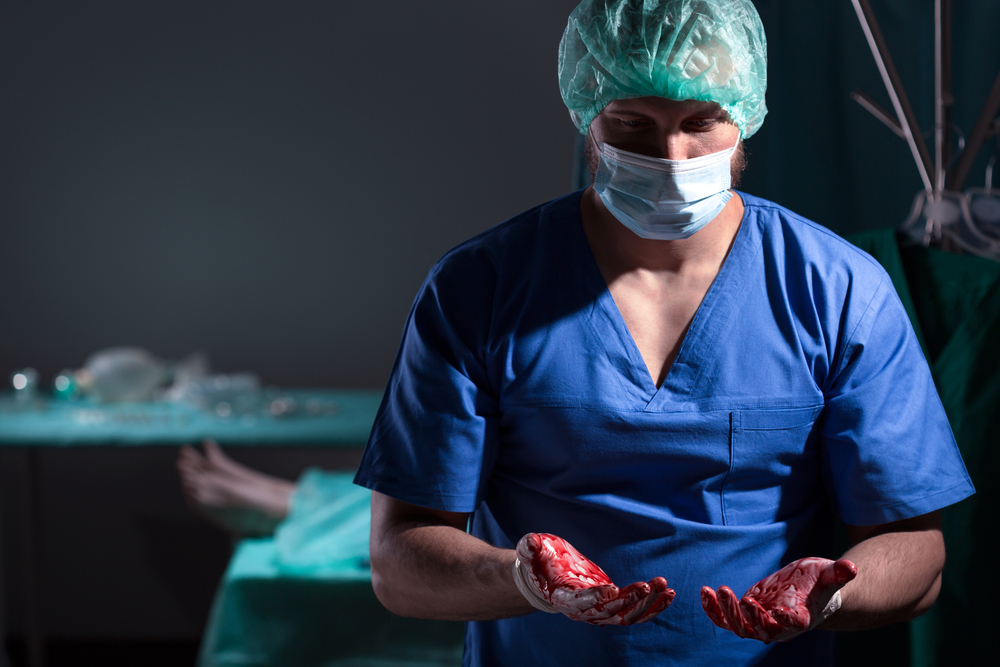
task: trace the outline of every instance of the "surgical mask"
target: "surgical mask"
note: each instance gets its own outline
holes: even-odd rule
[[[607,208],[621,223],[643,238],[662,240],[677,240],[689,238],[717,216],[731,198],[731,159],[736,147],[686,160],[672,160],[639,155],[599,142],[600,159],[593,187]]]

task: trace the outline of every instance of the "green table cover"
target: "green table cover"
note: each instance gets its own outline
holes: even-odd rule
[[[281,391],[279,396],[292,398],[297,409],[283,416],[272,416],[264,409],[222,417],[212,412],[179,402],[100,404],[85,400],[36,399],[29,409],[18,405],[10,393],[0,397],[0,446],[133,446],[174,445],[199,442],[202,438],[211,438],[222,444],[237,446],[275,445],[363,447],[367,440],[382,396],[381,391],[353,390],[290,389]]]
[[[299,479],[288,518],[279,526],[273,538],[241,540],[219,587],[201,649],[198,667],[271,666],[275,667],[352,666],[388,667],[461,665],[464,630],[463,623],[409,619],[392,615],[377,600],[372,589],[368,557],[370,518],[370,491],[353,485],[351,473],[329,473],[311,469]]]

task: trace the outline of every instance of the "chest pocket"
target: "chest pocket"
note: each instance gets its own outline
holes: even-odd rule
[[[745,525],[788,520],[813,504],[822,492],[820,455],[818,437],[813,427],[824,406],[812,406],[803,408],[746,410],[734,411],[731,415],[730,469],[723,487],[722,497],[723,519],[727,525]]]

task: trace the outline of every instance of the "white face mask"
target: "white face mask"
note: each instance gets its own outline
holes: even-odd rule
[[[643,238],[662,240],[678,240],[690,237],[718,215],[731,198],[731,159],[736,147],[686,160],[672,160],[648,157],[618,149],[602,142],[598,143],[600,159],[593,186],[610,212],[627,227]]]

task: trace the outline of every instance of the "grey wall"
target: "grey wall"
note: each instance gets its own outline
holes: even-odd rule
[[[559,97],[555,74],[558,41],[574,0],[487,2],[171,2],[0,2],[0,374],[34,365],[47,387],[60,368],[81,366],[88,354],[110,345],[140,345],[168,359],[203,349],[219,371],[255,370],[266,382],[286,386],[381,387],[387,377],[411,300],[431,264],[456,243],[514,214],[569,190],[574,130]],[[59,636],[197,636],[228,553],[227,539],[184,507],[170,451],[52,451],[40,455],[44,629]],[[8,622],[15,632],[22,628],[20,554],[23,451],[0,450],[0,520],[4,531]],[[332,468],[356,465],[357,454],[268,451],[233,454],[256,467],[292,478],[310,462]]]
[[[115,344],[140,345],[170,359],[203,349],[221,371],[255,370],[268,382],[284,385],[380,387],[386,378],[409,303],[427,269],[445,250],[478,231],[568,189],[573,131],[554,84],[557,44],[573,1],[483,3],[454,0],[431,3],[126,2],[3,3],[0,17],[0,272],[1,370],[34,365],[48,382],[60,368],[79,366],[90,352]]]

